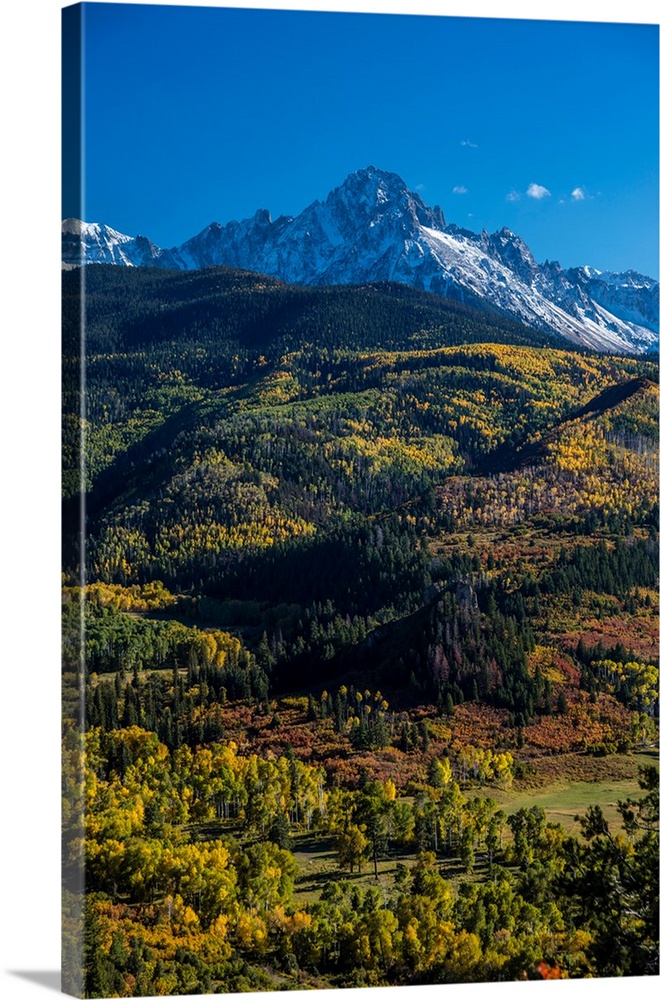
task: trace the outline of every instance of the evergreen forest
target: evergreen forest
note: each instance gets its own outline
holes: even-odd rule
[[[595,354],[501,316],[397,284],[311,288],[228,268],[183,272],[93,265],[63,273],[63,837],[64,989],[87,997],[123,997],[363,986],[658,975],[658,365],[649,358]]]

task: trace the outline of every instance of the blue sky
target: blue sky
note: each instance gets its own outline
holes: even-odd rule
[[[258,208],[293,215],[340,183],[348,173],[370,164],[396,172],[431,205],[440,204],[448,220],[478,231],[508,225],[527,241],[538,260],[555,259],[565,266],[587,263],[603,269],[634,269],[658,277],[658,26],[153,6],[86,4],[85,9],[85,196],[82,214],[87,221],[102,221],[127,234],[143,233],[165,248],[180,243],[210,222],[250,217]],[[63,215],[76,214],[75,202],[65,190]]]

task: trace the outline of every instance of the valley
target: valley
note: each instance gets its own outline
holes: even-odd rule
[[[185,271],[93,264],[64,272],[64,619],[65,903],[74,913],[76,878],[85,869],[90,953],[86,995],[135,995],[647,974],[657,972],[658,482],[657,365],[644,355],[596,352],[493,311],[392,282],[308,288],[228,266]],[[81,385],[77,311],[85,291],[86,381]],[[80,567],[80,493],[85,496],[85,564]]]

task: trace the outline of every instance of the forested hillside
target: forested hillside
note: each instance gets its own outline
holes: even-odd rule
[[[296,288],[262,276],[221,268],[187,274],[93,265],[64,275],[64,625],[65,873],[70,938],[75,941],[75,872],[87,867],[86,992],[92,996],[657,973],[657,770],[658,370],[650,361],[573,351],[508,320],[400,286]],[[85,573],[79,575],[79,490],[82,484],[86,522]],[[83,392],[80,383],[80,283],[85,290]],[[557,793],[556,815],[546,815],[532,797]],[[80,663],[80,615],[87,637]]]

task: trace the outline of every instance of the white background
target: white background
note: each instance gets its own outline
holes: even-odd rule
[[[60,0],[12,0],[3,4],[0,36],[2,85],[1,205],[5,228],[0,236],[2,307],[0,326],[0,555],[0,636],[0,767],[0,995],[7,1000],[46,997],[59,987],[59,437],[59,333],[60,107],[59,102]],[[539,0],[532,6],[516,0],[445,2],[441,0],[368,0],[347,2],[235,0],[227,6],[566,19],[659,22],[655,4],[647,0],[630,0],[625,4],[592,0]],[[445,1000],[477,1000],[487,994],[491,1000],[537,1000],[539,994],[591,1000],[633,992],[641,1000],[655,996],[658,979],[569,983],[502,984],[485,987],[442,987]],[[405,988],[407,995],[430,997],[438,988]],[[396,996],[389,989],[360,994],[362,1000]],[[340,991],[337,1000],[347,1000],[358,991]]]

